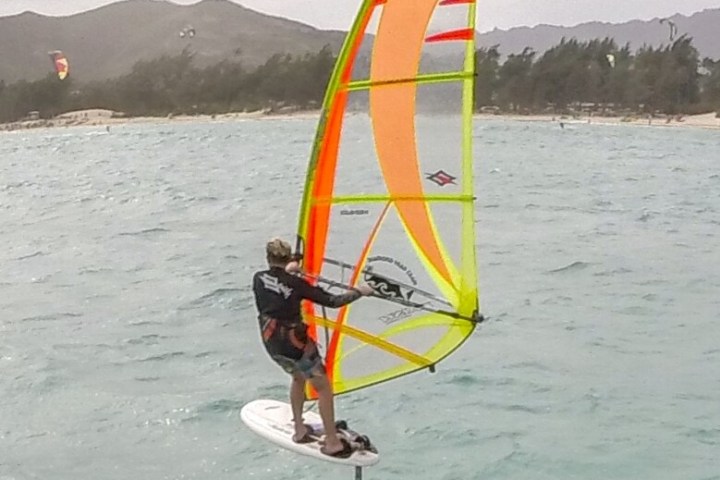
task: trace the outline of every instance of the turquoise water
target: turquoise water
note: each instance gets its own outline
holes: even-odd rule
[[[263,244],[270,235],[293,236],[306,163],[316,119],[289,118],[218,123],[128,126],[42,130],[0,134],[0,382],[0,479],[351,479],[353,470],[284,452],[250,433],[239,420],[240,406],[258,397],[285,398],[288,378],[268,360],[259,342],[249,281],[253,271],[263,266]],[[489,321],[433,374],[422,373],[338,398],[339,415],[368,434],[381,450],[382,462],[365,472],[365,479],[633,479],[720,480],[720,247],[720,138],[715,131],[617,126],[536,124],[505,121],[480,121],[476,124],[478,253],[483,309]]]

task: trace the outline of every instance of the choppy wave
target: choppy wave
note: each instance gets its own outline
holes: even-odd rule
[[[583,270],[590,266],[590,264],[585,262],[580,261],[576,261],[561,267],[546,272],[550,274],[561,273],[568,273]]]
[[[117,235],[122,236],[148,236],[156,234],[160,234],[170,232],[166,228],[155,227],[154,228],[150,228],[132,232],[121,232]]]

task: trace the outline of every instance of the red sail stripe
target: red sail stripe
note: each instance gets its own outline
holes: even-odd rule
[[[450,5],[467,4],[471,4],[476,3],[476,0],[442,0],[439,5],[442,6]]]
[[[447,41],[466,40],[472,40],[474,37],[474,33],[473,29],[469,28],[467,29],[463,29],[450,31],[439,34],[433,35],[424,40],[429,43]]]

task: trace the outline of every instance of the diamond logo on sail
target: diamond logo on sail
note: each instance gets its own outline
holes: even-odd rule
[[[443,170],[439,170],[436,172],[431,174],[427,174],[426,179],[427,179],[437,184],[438,186],[443,187],[450,184],[456,185],[455,180],[458,178],[451,175]]]

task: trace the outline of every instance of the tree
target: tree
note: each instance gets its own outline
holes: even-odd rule
[[[516,110],[521,107],[529,108],[532,104],[533,94],[533,87],[530,75],[532,70],[535,53],[530,47],[524,49],[521,54],[511,54],[498,71],[498,82],[497,99],[498,103],[503,109]]]
[[[488,48],[480,48],[475,53],[475,67],[477,76],[475,82],[475,107],[490,106],[495,104],[496,90],[498,82],[499,63],[500,55],[498,51],[498,45]]]
[[[660,105],[666,113],[678,113],[686,110],[690,106],[698,103],[700,90],[698,69],[700,65],[699,55],[690,38],[682,36],[663,52],[660,70],[660,76],[657,82],[657,89]]]
[[[705,58],[702,63],[704,74],[701,79],[702,93],[702,102],[709,108],[715,110],[720,117],[720,60],[716,61],[709,58]]]

